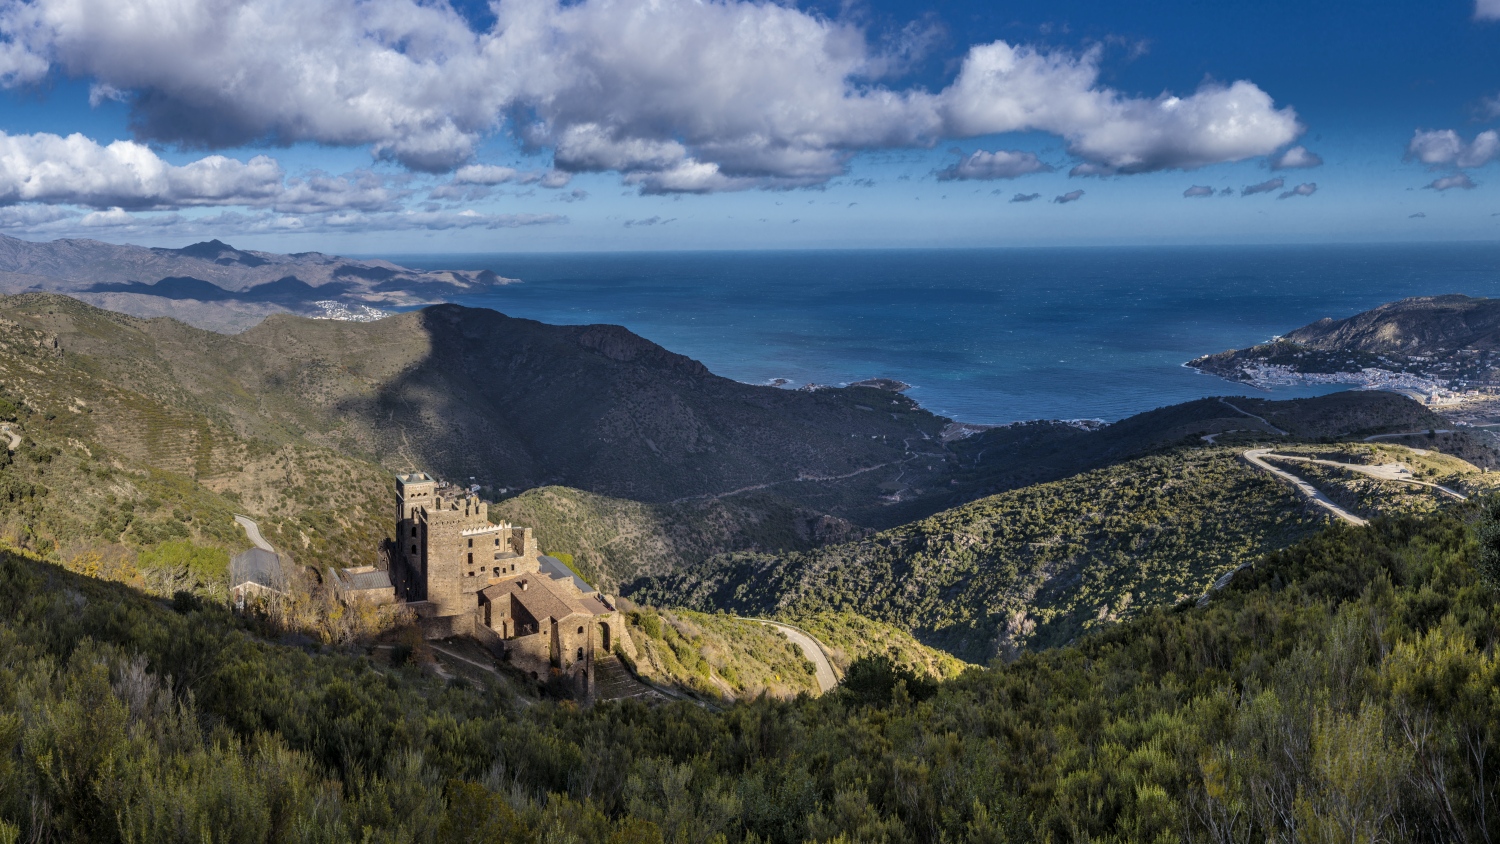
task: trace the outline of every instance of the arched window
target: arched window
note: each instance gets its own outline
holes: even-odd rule
[[[583,648],[579,647],[577,650],[577,660],[582,661],[584,654]]]
[[[584,629],[581,625],[577,629],[577,633],[578,635],[582,635],[584,633]]]

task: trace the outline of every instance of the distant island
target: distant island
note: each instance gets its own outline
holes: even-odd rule
[[[1281,385],[1349,384],[1368,389],[1385,389],[1417,396],[1430,404],[1454,403],[1500,390],[1500,300],[1456,295],[1402,299],[1342,320],[1325,318],[1257,346],[1198,357],[1185,366],[1238,383],[1264,388]]]

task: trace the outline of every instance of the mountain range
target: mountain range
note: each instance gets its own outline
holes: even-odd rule
[[[515,282],[490,271],[426,271],[409,269],[383,260],[359,260],[311,252],[284,254],[240,250],[215,239],[175,249],[120,245],[80,238],[37,242],[0,235],[0,293],[41,292],[64,293],[114,311],[145,317],[171,316],[199,327],[221,331],[238,331],[252,326],[271,313],[321,314],[317,301],[378,308],[408,308]]]

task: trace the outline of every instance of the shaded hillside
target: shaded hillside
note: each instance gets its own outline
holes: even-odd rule
[[[946,422],[899,395],[869,388],[800,392],[750,386],[712,375],[703,366],[613,326],[549,326],[484,310],[442,305],[369,323],[316,321],[279,314],[241,335],[226,337],[161,320],[132,320],[57,299],[12,297],[0,309],[58,337],[63,347],[89,357],[111,382],[149,382],[157,391],[209,409],[246,432],[292,432],[373,458],[393,468],[420,468],[499,489],[561,483],[641,500],[660,500],[716,494],[769,482],[844,475],[908,459],[904,441],[934,436]]]

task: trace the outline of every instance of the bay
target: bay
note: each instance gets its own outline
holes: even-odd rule
[[[842,251],[383,255],[396,263],[426,269],[488,269],[523,282],[455,301],[554,324],[618,323],[676,352],[696,358],[720,375],[750,383],[841,384],[872,377],[889,377],[914,385],[909,394],[931,410],[962,421],[992,424],[1039,418],[1113,418],[1210,395],[1304,396],[1330,392],[1338,387],[1280,388],[1269,394],[1189,371],[1181,364],[1199,355],[1258,343],[1322,317],[1344,317],[1401,297],[1449,293],[1500,296],[1500,244],[1397,245]]]

